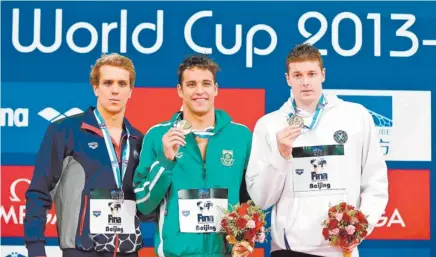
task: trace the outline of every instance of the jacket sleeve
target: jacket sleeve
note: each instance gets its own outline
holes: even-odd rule
[[[45,238],[44,234],[46,226],[47,214],[48,210],[52,208],[52,198],[50,193],[55,187],[62,173],[62,166],[63,160],[66,154],[66,144],[65,135],[54,122],[48,128],[41,144],[36,160],[32,179],[26,194],[26,213],[24,221],[24,239],[28,252],[28,257],[41,256],[45,256]]]
[[[287,171],[291,169],[291,161],[283,158],[280,154],[277,148],[275,133],[273,138],[268,137],[267,124],[262,117],[257,123],[254,129],[253,138],[250,157],[247,170],[246,177],[247,189],[250,196],[254,203],[264,209],[267,209],[274,205],[279,199],[285,184]]]
[[[369,224],[368,236],[370,234],[383,214],[388,202],[388,185],[387,166],[383,156],[380,150],[380,143],[372,116],[365,110],[364,120],[363,135],[362,162],[361,193],[361,203],[360,208],[363,214],[367,215],[367,219]]]
[[[165,197],[172,182],[173,171],[172,170],[176,163],[176,162],[168,160],[163,153],[158,153],[156,149],[156,144],[161,144],[161,136],[159,136],[151,129],[144,137],[141,150],[139,163],[136,169],[133,182],[134,184],[134,190],[136,197],[137,208],[142,214],[146,215],[152,213],[158,206]],[[159,140],[158,142],[155,142],[155,138]]]

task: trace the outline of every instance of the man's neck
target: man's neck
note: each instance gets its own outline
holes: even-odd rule
[[[312,101],[302,101],[298,99],[295,99],[296,104],[297,108],[301,109],[309,113],[313,113],[316,109],[320,98],[321,96],[316,99]]]
[[[103,108],[101,106],[97,106],[97,108],[104,121],[104,122],[108,128],[121,129],[122,129],[123,122],[124,118],[124,110],[116,114],[108,112]]]
[[[215,122],[215,112],[212,108],[212,110],[205,114],[200,116],[188,111],[184,111],[183,114],[183,119],[187,120],[188,121],[192,124],[192,129],[197,130],[203,130],[209,127],[214,126]],[[186,108],[183,109],[186,110]]]

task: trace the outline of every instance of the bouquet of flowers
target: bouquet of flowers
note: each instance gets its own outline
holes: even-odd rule
[[[251,252],[253,252],[255,242],[264,243],[267,231],[265,228],[266,223],[265,218],[267,213],[263,212],[260,207],[256,206],[250,199],[247,203],[239,204],[231,206],[231,210],[224,210],[224,214],[221,221],[221,232],[226,232],[226,239],[230,244],[234,245],[239,243],[249,250]],[[236,252],[233,252],[233,256],[235,256]]]
[[[350,257],[352,252],[351,247],[360,243],[367,234],[368,222],[365,215],[354,207],[343,202],[329,208],[328,213],[328,218],[323,223],[323,227],[322,234],[325,239],[329,241],[331,246],[336,246],[342,249],[344,257]]]

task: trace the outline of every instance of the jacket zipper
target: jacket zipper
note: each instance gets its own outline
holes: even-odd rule
[[[115,238],[115,244],[114,255],[112,256],[116,257],[117,251],[118,251],[119,243],[118,235],[116,235]]]
[[[87,207],[87,203],[88,197],[89,196],[85,195],[84,200],[84,205],[82,213],[81,221],[80,226],[80,230],[79,235],[81,236],[83,232],[84,220],[86,215]]]
[[[121,149],[123,142],[123,141],[126,136],[127,135],[122,136],[120,143],[118,146],[114,141],[115,149],[118,161],[120,165],[120,168],[122,165]],[[119,239],[117,234],[115,237],[115,246],[114,253],[113,257],[116,257],[119,245]],[[120,170],[121,173],[121,168]],[[129,152],[128,154],[130,154]]]
[[[127,135],[123,135],[120,141],[120,143],[118,146],[113,140],[112,142],[114,146],[118,161],[119,162],[121,162],[121,149],[123,141],[126,136]]]
[[[206,170],[207,164],[207,156],[208,150],[212,137],[210,137],[207,143],[205,150],[205,156],[203,162],[203,171],[202,176],[205,183],[206,185],[206,178],[207,174]],[[200,154],[201,156],[201,152],[200,150]]]
[[[207,187],[207,173],[206,169],[207,165],[207,161],[208,149],[211,142],[212,137],[210,137],[208,141],[205,149],[205,153],[203,163],[203,178],[205,187]],[[203,235],[204,241],[204,245],[206,245],[209,249],[209,233],[204,233]],[[200,153],[201,155],[201,152]]]
[[[121,149],[123,142],[123,141],[126,136],[127,135],[123,135],[120,141],[120,144],[118,145],[112,140],[116,154],[117,159],[120,169],[120,174],[119,174],[122,180],[122,168],[121,168],[123,164],[122,162]],[[126,153],[129,154],[131,153]],[[128,138],[127,139],[128,141]]]

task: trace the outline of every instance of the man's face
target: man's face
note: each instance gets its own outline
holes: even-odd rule
[[[321,95],[322,91],[322,84],[325,79],[325,69],[321,70],[320,66],[318,61],[303,61],[301,62],[291,62],[288,66],[288,73],[286,73],[286,78],[288,85],[292,88],[292,92],[297,102],[309,103],[313,101],[317,101]]]
[[[98,104],[106,110],[107,112],[115,114],[120,112],[124,110],[126,106],[127,102],[131,95],[132,89],[130,83],[130,75],[128,71],[122,68],[108,65],[104,65],[100,67],[100,76],[98,85],[93,85],[94,89],[94,92],[98,99]]]
[[[217,87],[212,72],[206,69],[195,68],[185,70],[182,75],[182,85],[178,84],[178,93],[179,97],[183,99],[184,105],[188,110],[184,110],[200,116],[205,114],[213,110],[214,104],[214,99],[218,92]]]

